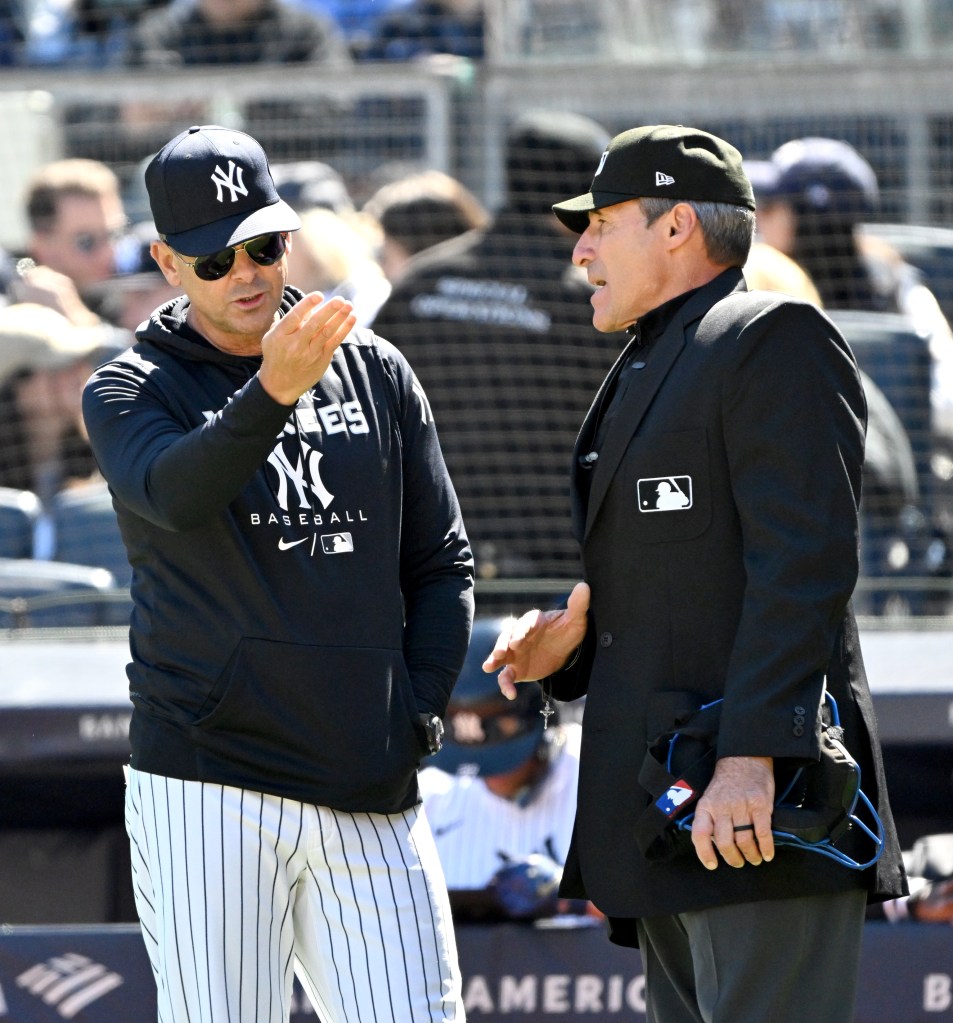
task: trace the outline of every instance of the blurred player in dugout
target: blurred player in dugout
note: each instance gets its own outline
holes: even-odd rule
[[[502,696],[495,678],[481,669],[503,624],[500,618],[476,619],[468,654],[447,709],[443,748],[419,775],[421,794],[447,881],[454,919],[467,921],[528,920],[560,914],[598,914],[589,902],[558,898],[557,889],[569,844],[575,811],[581,731],[578,721],[561,720],[554,701],[544,701],[541,686],[521,686],[514,702]]]

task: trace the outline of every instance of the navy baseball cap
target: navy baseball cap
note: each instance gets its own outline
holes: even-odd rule
[[[173,138],[151,160],[145,171],[145,181],[155,228],[175,250],[190,256],[208,255],[262,234],[297,230],[301,226],[298,214],[278,195],[265,153],[260,144],[246,133],[216,125],[192,126]]]
[[[600,159],[589,192],[553,205],[553,211],[563,224],[576,233],[582,233],[588,227],[588,212],[638,198],[654,197],[734,204],[754,211],[755,203],[752,187],[744,171],[740,152],[731,144],[705,131],[679,125],[652,125],[630,129],[614,137]]]
[[[788,200],[799,212],[825,214],[850,220],[855,220],[874,215],[879,207],[879,190],[876,175],[871,166],[853,146],[842,140],[822,137],[804,137],[784,142],[770,157],[776,176],[770,191],[772,198]]]

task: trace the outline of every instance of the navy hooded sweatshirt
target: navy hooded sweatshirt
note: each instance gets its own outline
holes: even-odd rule
[[[133,573],[129,679],[134,710],[130,732],[133,768],[156,775],[239,786],[343,810],[395,813],[417,802],[416,769],[426,749],[418,712],[443,714],[466,651],[473,611],[471,554],[427,399],[408,364],[394,346],[366,330],[354,330],[338,349],[325,376],[291,408],[276,403],[259,384],[260,357],[236,356],[216,349],[186,325],[187,298],[167,303],[138,329],[136,345],[95,371],[84,391],[84,417],[97,461],[109,485]],[[301,298],[300,291],[286,287],[282,314]]]

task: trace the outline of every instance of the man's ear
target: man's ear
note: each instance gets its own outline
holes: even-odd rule
[[[153,240],[150,246],[150,254],[160,269],[167,282],[175,288],[181,284],[179,261],[174,252],[168,244],[159,240]]]
[[[668,230],[667,237],[670,248],[676,248],[688,241],[693,235],[698,225],[697,213],[689,203],[679,202],[668,212]]]

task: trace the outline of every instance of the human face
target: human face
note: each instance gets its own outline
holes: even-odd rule
[[[55,223],[52,230],[34,233],[31,246],[32,254],[37,262],[69,277],[80,291],[108,279],[114,274],[116,245],[126,226],[126,218],[119,196],[90,196],[66,195],[59,198]]]
[[[248,19],[264,7],[264,0],[200,0],[200,8],[204,16],[215,25],[226,26],[238,24]]]
[[[195,257],[182,257],[164,242],[153,242],[151,252],[168,282],[184,291],[190,302],[188,323],[219,349],[236,354],[249,355],[260,354],[262,338],[275,321],[287,279],[287,254],[291,248],[291,239],[288,235],[286,253],[271,266],[260,266],[242,248],[236,251],[235,260],[229,272],[219,280],[204,281],[197,277],[189,264]]]
[[[783,201],[773,201],[758,209],[756,216],[757,232],[760,240],[789,256],[793,254],[796,237],[796,215],[790,204]]]
[[[669,286],[666,237],[669,233],[669,215],[662,216],[649,226],[638,200],[631,200],[589,212],[589,226],[578,239],[573,252],[573,264],[585,268],[589,281],[596,289],[591,298],[594,325],[601,333],[624,330],[667,299]]]

